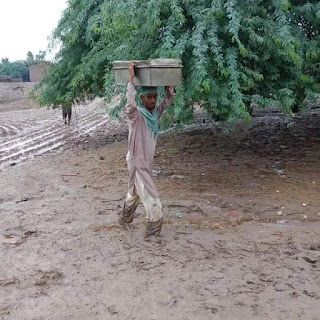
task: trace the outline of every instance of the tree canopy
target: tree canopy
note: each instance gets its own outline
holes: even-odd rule
[[[5,76],[13,78],[20,78],[24,81],[29,81],[29,72],[28,67],[25,62],[26,61],[18,61],[10,62],[8,58],[2,58],[0,64],[0,76]]]
[[[234,122],[240,119],[249,119],[250,104],[254,103],[264,106],[277,105],[287,112],[301,107],[306,99],[315,99],[319,97],[320,89],[320,5],[320,1],[277,0],[69,0],[67,8],[64,12],[53,34],[53,41],[61,42],[61,49],[40,88],[40,103],[58,106],[71,103],[74,98],[84,98],[88,95],[111,97],[120,90],[114,86],[112,62],[116,60],[141,60],[151,58],[180,58],[183,62],[183,83],[179,88],[174,107],[170,110],[172,118],[187,119],[192,113],[192,106],[196,103],[200,104],[214,117]]]
[[[27,54],[27,57],[26,62],[27,66],[35,65],[38,64],[43,63],[47,63],[46,59],[45,61],[46,52],[40,50],[39,53],[34,56],[34,55],[30,50]]]
[[[39,51],[39,52],[35,57],[31,51],[27,52],[27,56],[26,60],[20,60],[12,62],[10,62],[8,58],[5,58],[1,59],[0,66],[0,76],[8,76],[12,78],[20,78],[24,81],[26,82],[30,80],[29,77],[29,71],[28,67],[31,65],[39,64],[40,63],[46,63],[45,57],[46,55],[47,54],[43,51]]]

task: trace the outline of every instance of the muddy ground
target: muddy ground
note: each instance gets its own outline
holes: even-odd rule
[[[79,111],[78,130],[75,121],[69,128],[61,124],[60,115],[41,110],[0,112],[1,124],[18,127],[17,132],[5,133],[0,139],[0,276],[0,318],[16,320],[107,319],[202,319],[320,319],[320,115],[317,110],[292,118],[276,113],[256,113],[253,126],[239,125],[232,134],[225,134],[221,125],[209,122],[199,116],[197,124],[179,131],[163,133],[159,139],[153,175],[164,206],[165,223],[160,242],[145,242],[143,238],[145,223],[141,205],[134,222],[135,230],[129,233],[121,229],[116,223],[127,185],[125,126],[108,118],[100,105],[93,105]]]

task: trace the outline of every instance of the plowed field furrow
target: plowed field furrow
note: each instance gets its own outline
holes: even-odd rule
[[[71,126],[65,125],[59,113],[50,111],[37,110],[35,109],[31,112],[18,114],[9,112],[3,115],[0,126],[0,169],[1,169],[14,163],[18,163],[51,152],[65,149],[67,144],[78,138],[93,134],[102,127],[109,129],[111,121],[106,110],[106,106],[102,100],[93,101],[90,105],[76,107],[73,113]]]
[[[87,132],[91,130],[96,130],[99,126],[103,125],[109,121],[109,118],[103,121],[97,120],[92,119],[91,121],[86,121],[82,124],[79,124],[77,128],[72,128],[71,132],[67,130],[60,130],[56,131],[52,134],[43,135],[36,138],[27,140],[28,143],[24,143],[19,145],[14,149],[7,150],[6,154],[2,155],[0,152],[0,163],[4,162],[8,160],[19,160],[19,156],[20,156],[40,151],[44,149],[51,152],[50,145],[54,146],[58,144],[62,146],[65,141],[82,132],[82,131]]]

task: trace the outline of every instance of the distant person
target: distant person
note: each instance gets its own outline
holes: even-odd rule
[[[62,111],[63,119],[65,123],[66,124],[70,125],[72,113],[72,105],[68,105],[70,106],[64,106],[62,107]]]
[[[123,209],[120,215],[119,223],[127,230],[131,229],[131,224],[133,221],[135,212],[140,200],[145,207],[147,223],[145,237],[155,236],[159,236],[162,228],[163,220],[163,214],[162,207],[157,190],[152,178],[152,169],[155,150],[159,127],[159,120],[162,114],[173,102],[175,94],[175,90],[173,86],[166,87],[166,95],[162,103],[156,107],[157,97],[157,87],[142,87],[141,92],[140,99],[137,106],[136,97],[136,91],[133,82],[135,75],[134,67],[135,63],[130,61],[129,68],[129,72],[130,80],[127,87],[127,91],[126,95],[127,99],[126,111],[129,125],[128,150],[126,158],[129,174],[129,189],[125,200]]]

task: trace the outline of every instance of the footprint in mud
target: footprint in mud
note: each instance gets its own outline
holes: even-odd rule
[[[6,305],[4,306],[0,306],[0,316],[5,316],[10,314],[10,306],[6,306]]]
[[[20,236],[13,235],[9,234],[11,235],[5,235],[3,241],[1,241],[5,244],[16,246],[20,245],[26,241]]]
[[[48,271],[44,272],[42,271],[38,271],[38,274],[34,277],[36,278],[34,284],[37,286],[44,286],[48,285],[55,284],[60,281],[63,277],[63,274],[59,271]]]
[[[320,251],[320,243],[313,243],[312,244],[308,244],[304,247],[308,250],[313,251]]]
[[[6,244],[14,246],[18,246],[26,242],[29,237],[36,237],[37,235],[37,231],[35,230],[28,230],[24,232],[23,235],[8,234],[3,236],[3,243]]]
[[[15,284],[17,280],[15,279],[0,279],[0,287],[2,288],[6,286],[14,285]]]
[[[0,287],[12,286],[12,285],[16,286],[16,288],[20,290],[35,286],[47,287],[51,285],[58,284],[59,284],[60,280],[64,278],[64,276],[62,272],[56,270],[52,270],[46,271],[39,270],[30,275],[26,275],[19,278],[4,279],[0,279]]]

